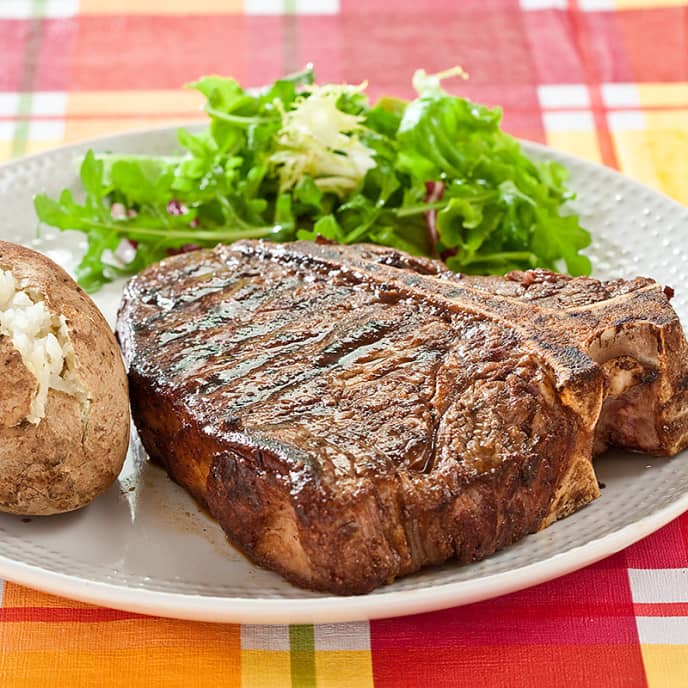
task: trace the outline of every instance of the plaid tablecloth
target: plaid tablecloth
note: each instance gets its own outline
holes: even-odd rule
[[[611,165],[688,205],[688,5],[674,0],[271,0],[0,0],[0,160],[102,133],[200,118],[197,95],[178,87],[204,73],[232,74],[245,84],[259,85],[313,61],[321,81],[370,81],[369,93],[411,96],[410,77],[416,67],[438,71],[460,62],[472,75],[461,91],[479,101],[503,106],[508,131]],[[319,626],[249,626],[204,624],[145,617],[71,602],[6,583],[0,611],[0,686],[271,686],[497,686],[688,687],[688,516],[683,516],[650,538],[598,564],[545,585],[480,604],[425,615],[381,621]]]

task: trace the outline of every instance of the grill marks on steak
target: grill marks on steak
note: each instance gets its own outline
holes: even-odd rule
[[[440,263],[377,248],[247,242],[173,257],[135,277],[126,289],[117,329],[129,368],[133,414],[146,450],[215,515],[231,539],[251,557],[300,585],[340,593],[362,593],[394,578],[453,557],[463,562],[479,559],[574,510],[599,495],[590,456],[611,443],[671,454],[686,443],[686,370],[685,339],[664,294],[652,280],[601,282],[538,271],[512,274],[508,279],[461,277],[445,271]],[[629,420],[631,410],[645,419],[636,427]]]

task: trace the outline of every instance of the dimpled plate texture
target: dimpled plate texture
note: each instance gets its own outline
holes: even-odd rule
[[[79,513],[25,520],[0,514],[0,576],[59,595],[133,611],[199,620],[254,623],[309,623],[347,621],[415,613],[473,602],[503,594],[559,576],[607,556],[651,533],[688,508],[688,453],[670,460],[611,451],[596,462],[599,479],[605,484],[601,498],[572,516],[477,564],[462,566],[449,564],[402,579],[365,596],[342,598],[305,591],[289,585],[277,575],[253,566],[227,543],[219,527],[158,468],[148,462],[141,447],[133,440],[124,471],[108,492]],[[595,275],[602,278],[647,275],[677,288],[673,304],[684,322],[688,322],[688,210],[665,197],[610,170],[528,143],[523,145],[534,158],[559,160],[568,166],[578,198],[572,205],[595,239],[589,252],[594,261]],[[84,246],[81,235],[45,231],[38,240],[31,196],[40,190],[55,194],[66,186],[78,191],[77,161],[87,148],[124,153],[170,153],[176,149],[175,129],[169,128],[109,137],[44,153],[0,166],[0,237],[39,248],[68,269],[73,269]],[[122,283],[108,286],[94,298],[113,323]]]

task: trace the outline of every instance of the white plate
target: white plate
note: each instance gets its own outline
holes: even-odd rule
[[[467,566],[447,565],[425,571],[360,597],[334,597],[297,589],[270,572],[255,567],[227,544],[219,527],[198,509],[194,502],[159,469],[150,464],[138,444],[132,443],[126,466],[117,483],[106,494],[78,513],[29,520],[0,514],[0,576],[58,595],[127,610],[198,620],[253,623],[314,623],[358,620],[415,613],[469,603],[514,591],[573,571],[617,551],[651,533],[688,509],[688,453],[671,460],[614,452],[600,458],[596,465],[600,480],[606,484],[600,499],[572,516],[479,563]],[[661,195],[607,169],[526,142],[525,149],[535,157],[558,159],[569,167],[579,198],[575,206],[595,238],[591,252],[597,277],[648,275],[677,288],[674,305],[684,322],[688,322],[688,286],[683,282],[688,270],[688,210]],[[167,153],[176,148],[174,128],[112,136],[38,155],[0,166],[0,238],[34,245],[36,225],[31,198],[39,190],[54,194],[64,187],[78,188],[75,159],[90,146],[100,151]],[[82,247],[82,236],[57,233],[42,238],[39,248],[69,269],[75,266]],[[96,302],[113,322],[121,283],[96,295]]]

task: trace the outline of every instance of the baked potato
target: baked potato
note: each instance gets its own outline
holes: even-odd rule
[[[71,511],[84,506],[109,486],[120,472],[128,448],[130,421],[126,372],[116,340],[107,322],[93,302],[65,271],[45,256],[25,247],[0,241],[0,511],[26,515],[45,515]]]

